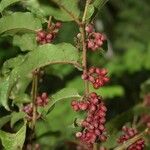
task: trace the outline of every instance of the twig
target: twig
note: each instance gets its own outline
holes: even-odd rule
[[[92,0],[87,0],[86,2],[84,11],[82,19],[82,26],[81,24],[80,29],[82,40],[82,48],[83,52],[82,57],[82,65],[85,72],[86,74],[87,72],[87,51],[86,40],[85,25],[87,13],[88,7],[91,1]],[[85,87],[85,94],[88,94],[89,92],[89,82],[88,81],[84,81]]]

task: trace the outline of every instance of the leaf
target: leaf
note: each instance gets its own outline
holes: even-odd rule
[[[8,102],[8,98],[12,87],[13,87],[16,82],[16,78],[12,78],[14,79],[10,81],[10,77],[8,76],[3,78],[0,80],[0,105],[4,106],[5,108],[5,109],[9,110]]]
[[[94,11],[94,7],[91,3],[88,8],[87,13],[86,19],[87,21],[90,17],[91,19],[92,14],[93,16]]]
[[[17,95],[21,95],[26,92],[25,91],[32,79],[32,72],[36,69],[49,65],[56,64],[67,64],[76,65],[79,58],[78,52],[76,48],[70,44],[63,43],[55,45],[51,44],[49,44],[43,45],[38,47],[37,50],[32,51],[28,53],[25,57],[26,57],[25,61],[18,66],[15,67],[12,71],[7,81],[3,80],[4,83],[2,84],[6,84],[6,88],[7,87],[3,93],[3,104],[1,101],[1,104],[7,108],[6,106],[8,97],[8,95],[10,92],[9,90],[11,89],[11,98],[13,99],[17,98]],[[4,91],[3,86],[0,85],[0,89],[1,87],[3,92]],[[0,95],[0,100],[1,98],[1,93]],[[16,82],[17,80],[17,84]],[[15,83],[15,87],[14,85]],[[7,97],[6,95],[7,93]]]
[[[9,33],[14,34],[18,32],[34,32],[39,29],[42,28],[42,25],[40,20],[34,17],[31,13],[28,12],[24,13],[20,12],[16,12],[10,15],[6,16],[5,16],[0,19],[0,34],[4,33],[11,34]]]
[[[74,1],[75,0],[52,0],[44,3],[42,0],[26,0],[24,1],[25,5],[29,8],[28,9],[34,12],[36,11],[39,14],[46,16],[50,16],[50,15],[54,17],[55,19],[63,21],[70,21],[75,20],[69,15],[68,15],[67,11],[68,11],[74,16],[77,18],[79,17],[80,13],[79,9],[78,8],[78,0]]]
[[[10,125],[11,123],[11,128],[13,128],[14,124],[25,117],[26,114],[23,112],[13,112],[11,115],[11,120]]]
[[[62,100],[66,100],[72,98],[80,98],[80,96],[76,90],[71,88],[65,88],[61,90],[55,94],[50,97],[50,101],[48,105],[43,109],[44,111],[44,115],[48,114],[50,109],[52,108],[50,107],[52,107],[58,102]]]
[[[8,59],[8,60],[4,62],[2,69],[2,74],[5,75],[9,73],[11,73],[9,72],[17,66],[21,64],[25,59],[26,58],[22,55],[20,55],[14,58]]]
[[[124,90],[122,86],[116,85],[110,85],[112,86],[101,87],[101,88],[97,90],[92,87],[94,86],[90,86],[91,91],[95,91],[96,93],[100,95],[104,98],[111,98],[109,99],[116,97],[122,97],[124,94]]]
[[[2,0],[0,3],[0,12],[1,12],[6,8],[11,5],[20,1],[21,0]]]
[[[11,117],[11,115],[6,115],[8,116],[1,117],[0,120],[0,129],[8,122],[10,121]]]
[[[110,133],[117,129],[120,129],[124,124],[132,119],[135,114],[136,116],[139,115],[149,112],[149,108],[144,106],[142,105],[144,104],[139,104],[135,106],[127,111],[122,113],[123,114],[120,114],[114,118],[109,121],[106,125],[106,126]]]
[[[23,146],[25,140],[26,130],[26,125],[24,125],[17,133],[13,134],[7,132],[1,131],[0,132],[0,138],[2,142],[2,144],[5,149],[6,150],[21,150]]]
[[[94,7],[98,8],[100,10],[105,4],[106,2],[107,4],[108,0],[94,0],[94,4],[93,2]]]
[[[99,89],[94,89],[92,85],[90,83],[90,91],[91,91],[95,92],[94,91],[100,95],[105,99],[106,97],[106,99],[109,98],[120,97],[124,95],[124,91],[123,87],[122,87],[118,85],[114,85],[103,87],[102,87]],[[84,88],[84,83],[82,79],[80,78],[82,77],[77,77],[75,78],[69,82],[67,84],[68,89],[69,87],[73,87],[77,89],[78,89],[79,93],[82,93]]]
[[[36,35],[34,34],[24,34],[20,36],[19,35],[15,35],[13,39],[13,45],[15,45],[19,47],[20,47],[21,51],[28,51],[35,50],[37,48]]]

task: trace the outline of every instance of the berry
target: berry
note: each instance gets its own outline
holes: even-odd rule
[[[107,83],[108,83],[110,79],[107,77],[107,73],[108,73],[107,69],[103,68],[102,69],[94,67],[90,67],[87,72],[83,71],[82,78],[83,80],[87,80],[92,83],[94,88],[97,89],[103,86]]]
[[[93,51],[95,51],[101,47],[106,39],[105,35],[101,34],[102,33],[96,32],[95,33],[94,28],[92,24],[90,24],[86,26],[85,29],[85,30],[87,34],[87,42],[86,40],[87,44],[87,48]]]
[[[129,128],[125,126],[122,128],[123,134],[124,135],[121,135],[117,141],[119,142],[117,143],[121,143],[120,144],[125,142],[126,141],[127,141],[132,138],[138,134],[138,131],[137,130],[133,128]],[[128,150],[143,150],[145,145],[145,143],[143,139],[141,138],[139,139],[134,143],[130,145],[127,149]]]
[[[105,134],[105,126],[106,118],[105,120],[106,112],[107,110],[105,105],[102,101],[102,98],[98,95],[96,93],[92,92],[93,93],[90,93],[88,97],[85,97],[84,100],[86,99],[86,101],[82,101],[73,100],[71,103],[71,105],[75,111],[85,111],[87,112],[87,116],[85,118],[82,122],[81,125],[83,129],[82,132],[77,132],[76,135],[77,138],[81,140],[80,141],[86,144],[90,147],[97,141],[101,141],[101,142],[106,140],[107,138]]]
[[[55,25],[56,28],[61,28],[62,24],[61,22],[56,22]]]
[[[61,27],[62,26],[61,22],[56,22],[54,25],[53,23],[51,28],[50,26],[50,31],[48,31],[48,32],[43,30],[43,29],[38,31],[36,34],[36,39],[37,43],[43,45],[41,44],[52,43],[54,39],[56,36],[56,35]]]
[[[47,93],[44,92],[40,95],[42,96],[37,96],[36,101],[36,105],[39,106],[43,107],[44,106],[48,104],[48,99],[49,101]]]

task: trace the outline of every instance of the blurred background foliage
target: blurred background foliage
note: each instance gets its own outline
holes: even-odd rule
[[[108,123],[108,127],[113,126],[113,131],[109,131],[114,135],[106,145],[116,146],[114,141],[118,130],[125,122],[132,122],[135,115],[144,111],[139,105],[143,100],[143,93],[150,93],[150,88],[144,88],[143,83],[150,78],[150,16],[149,18],[150,10],[149,8],[150,4],[150,0],[145,0],[141,1],[133,0],[119,1],[121,0],[110,0],[103,9],[101,9],[93,20],[96,26],[97,30],[104,32],[108,38],[108,50],[94,53],[88,52],[89,66],[94,65],[108,68],[110,73],[111,81],[106,87],[102,88],[98,91],[104,98],[108,107],[108,113],[107,117]],[[72,112],[70,105],[70,101],[64,101],[57,103],[55,107],[43,123],[43,121],[38,122],[36,129],[37,133],[37,142],[41,144],[42,150],[55,149],[67,149],[66,145],[70,145],[71,141],[74,140],[71,125],[76,117],[80,117],[82,115]],[[43,77],[43,82],[40,86],[40,91],[46,91],[50,94],[55,92],[64,87],[75,87],[81,94],[83,91],[83,87],[81,79],[81,72],[70,66],[58,65],[52,65],[54,66],[44,68],[45,74]],[[21,53],[26,53],[24,52],[20,52],[19,47],[12,45],[12,41],[15,43],[11,37],[0,37],[0,66],[8,59],[16,56]],[[76,26],[73,22],[65,22],[55,42],[57,43],[64,42],[68,42],[74,44],[74,38],[77,34],[79,32]],[[19,11],[20,6],[16,5],[11,9],[18,9]],[[5,111],[0,111],[0,116],[4,115]]]

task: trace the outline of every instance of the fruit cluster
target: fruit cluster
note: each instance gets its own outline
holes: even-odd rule
[[[92,83],[94,88],[97,89],[100,87],[104,86],[105,84],[109,82],[109,78],[107,76],[108,71],[105,69],[104,68],[102,69],[94,67],[90,67],[88,71],[86,72],[87,71],[83,71],[82,78],[83,80],[87,80],[91,82]]]
[[[87,34],[87,42],[86,40],[87,44],[87,48],[93,51],[95,51],[99,49],[103,44],[106,39],[106,36],[104,34],[97,32],[95,32],[93,25],[90,24],[86,26],[85,30]]]
[[[43,107],[47,105],[48,103],[48,97],[47,92],[46,94],[45,92],[40,95],[42,96],[37,96],[36,101],[36,105],[39,107]],[[28,121],[31,121],[33,116],[33,104],[32,103],[28,103],[30,104],[26,104],[23,108],[23,110],[27,115],[27,117],[26,117]],[[37,120],[40,116],[37,111],[36,114]]]
[[[102,101],[102,98],[95,93],[93,92],[94,93],[90,93],[88,97],[87,96],[86,101],[72,101],[71,105],[75,111],[84,110],[82,111],[87,111],[87,115],[85,119],[82,121],[81,126],[83,128],[81,132],[77,132],[76,135],[76,137],[80,139],[80,141],[89,145],[90,148],[96,141],[100,141],[102,142],[106,140],[107,138],[105,132],[106,134],[105,124],[106,120],[105,118],[107,109],[105,105]]]
[[[150,115],[146,113],[145,113],[141,115],[140,121],[143,125],[147,125],[148,128],[150,128]],[[149,93],[145,95],[144,98],[144,106],[148,108],[150,107],[150,94]]]
[[[60,22],[56,22],[55,24],[51,25],[51,28],[50,26],[49,31],[41,30],[38,31],[36,35],[36,41],[40,44],[52,43],[58,32],[61,27],[62,26]]]
[[[36,105],[38,106],[42,106],[43,107],[48,104],[48,99],[49,101],[48,96],[46,92],[44,92],[40,95],[42,96],[37,96],[36,101]]]
[[[125,126],[122,128],[122,131],[125,133],[123,135],[119,137],[118,142],[119,143],[123,143],[128,140],[132,138],[138,134],[138,131],[137,130],[133,128],[129,128]],[[144,139],[141,138],[136,141],[136,142],[129,146],[127,150],[143,150],[145,145],[145,143]]]

